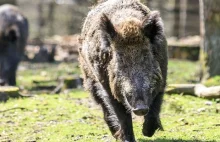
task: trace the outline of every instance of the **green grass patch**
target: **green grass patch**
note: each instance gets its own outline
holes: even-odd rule
[[[220,76],[215,76],[207,80],[204,84],[207,86],[219,86],[220,84]]]
[[[101,141],[114,141],[103,119],[101,109],[94,107],[89,108],[87,105],[91,101],[86,93],[79,90],[66,95],[63,94],[59,95],[48,95],[44,94],[35,96],[30,98],[18,99],[12,99],[5,103],[0,103],[0,111],[6,110],[0,113],[1,120],[0,124],[0,140],[7,137],[7,140],[16,141],[42,141],[57,142],[62,141],[66,142],[73,141],[79,141],[83,142],[86,141],[90,142]],[[144,137],[141,132],[143,122],[139,120],[134,119],[134,129],[136,137],[140,142],[149,141],[167,142],[170,141],[180,142],[185,141],[214,141],[218,142],[220,140],[219,123],[219,115],[216,111],[219,106],[220,105],[211,100],[208,104],[206,100],[190,96],[172,95],[165,95],[161,118],[165,131],[159,131],[151,138]]]
[[[168,75],[167,82],[168,84],[181,83],[188,83],[195,82],[199,79],[198,78],[196,74],[198,70],[199,66],[197,62],[193,62],[184,60],[169,60],[168,67]]]
[[[103,119],[103,115],[100,107],[93,103],[93,101],[88,93],[80,89],[75,89],[71,90],[68,90],[58,95],[47,94],[40,92],[32,97],[19,98],[15,99],[11,99],[5,103],[0,103],[0,141],[33,142],[69,142],[73,141],[86,142],[94,142],[98,141],[103,142],[113,142],[115,141]],[[171,95],[165,95],[161,115],[161,120],[165,130],[163,131],[157,131],[153,137],[149,138],[142,136],[142,128],[143,120],[135,117],[134,122],[134,129],[136,138],[138,142],[152,141],[159,142],[220,142],[220,133],[219,129],[220,125],[220,106],[219,101],[211,100],[207,100],[191,96],[183,96],[179,94],[175,94]],[[36,76],[41,78],[48,77],[53,80],[60,76],[67,75],[72,73],[76,74],[80,73],[77,65],[61,63],[49,64],[35,64],[21,63],[25,68],[18,71],[18,85],[28,89],[28,93],[32,94],[33,85],[32,81]],[[189,83],[193,80],[197,80],[195,74],[197,67],[197,63],[193,62],[173,60],[169,62],[168,79],[168,83]]]
[[[85,101],[78,99],[84,97],[84,100],[87,96],[88,98],[88,94],[79,90],[66,95],[49,95],[43,94],[28,98],[12,99],[5,103],[0,103],[0,115],[1,119],[0,126],[0,142],[4,137],[8,141],[51,141],[51,142],[82,140],[80,141],[96,140],[100,140],[103,138],[105,138],[104,135],[109,134],[108,130],[104,123],[100,110],[94,110],[90,109],[84,104],[80,103],[80,101],[84,102]]]
[[[34,86],[35,88],[33,81],[38,80],[56,80],[60,77],[67,75],[78,74],[78,75],[80,74],[80,70],[77,63],[34,63],[22,62],[20,65],[19,70],[17,74],[17,82],[18,86],[23,86],[21,87],[25,89],[32,90]],[[46,84],[44,85],[48,85],[50,84]]]

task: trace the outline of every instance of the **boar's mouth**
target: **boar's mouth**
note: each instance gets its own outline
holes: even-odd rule
[[[145,102],[143,99],[136,101],[133,103],[128,99],[130,97],[125,95],[121,95],[117,97],[118,101],[122,103],[127,111],[127,113],[129,113],[133,112],[135,115],[139,116],[143,116],[147,115],[149,111],[149,107]]]

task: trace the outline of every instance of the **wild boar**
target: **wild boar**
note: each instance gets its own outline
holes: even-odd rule
[[[16,85],[16,71],[19,63],[23,55],[28,36],[28,22],[26,18],[20,12],[17,7],[7,4],[0,6],[0,85]]]
[[[132,112],[139,116],[144,116],[145,121],[144,122],[142,131],[145,136],[152,136],[157,129],[163,130],[159,115],[163,98],[164,90],[166,85],[167,67],[167,44],[164,32],[163,24],[159,12],[155,11],[150,11],[148,7],[142,4],[137,0],[106,0],[108,1],[101,2],[88,13],[83,26],[80,40],[81,44],[79,48],[79,61],[84,77],[84,86],[92,95],[97,103],[101,105],[104,114],[104,118],[113,136],[117,139],[124,141],[134,142],[135,138],[132,126]]]

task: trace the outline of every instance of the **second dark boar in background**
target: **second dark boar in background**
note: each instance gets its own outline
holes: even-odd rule
[[[12,5],[6,4],[1,6],[0,7],[0,85],[16,85],[16,71],[19,63],[23,55],[28,36],[28,22],[26,18],[23,15],[18,8]]]

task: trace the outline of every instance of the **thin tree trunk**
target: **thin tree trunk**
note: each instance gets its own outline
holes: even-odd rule
[[[55,4],[52,0],[50,3],[49,1],[48,8],[49,10],[48,15],[49,29],[49,34],[51,37],[54,33],[54,20],[55,8]]]
[[[203,0],[199,0],[200,10],[199,8],[200,16],[200,34],[201,38],[200,45],[200,61],[201,67],[200,65],[201,69],[200,80],[205,80],[209,77],[204,75],[208,75],[208,71],[206,71],[207,67],[206,69],[206,61],[205,56],[204,52],[205,54],[204,48],[205,50],[204,44],[205,46],[204,42],[205,34],[205,25],[204,21],[205,23],[204,16],[205,16],[204,13],[204,4]]]
[[[173,34],[175,37],[179,37],[179,28],[180,30],[179,26],[179,22],[180,16],[179,18],[180,14],[179,15],[180,11],[180,8],[179,10],[180,4],[180,0],[175,0],[174,13],[174,29],[173,27],[174,31],[173,29]]]
[[[179,38],[185,37],[186,33],[186,26],[187,12],[187,1],[189,0],[180,0],[180,13],[179,28]]]
[[[40,0],[37,6],[38,15],[38,19],[37,23],[38,21],[37,27],[38,25],[38,37],[39,39],[42,38],[43,34],[42,32],[43,32],[44,21],[43,14],[43,0]]]
[[[220,75],[220,26],[220,1],[218,0],[200,0],[200,26],[201,26],[200,30],[202,39],[201,44],[201,49],[200,58],[202,70],[202,79],[203,81],[210,77],[217,76],[215,75]]]

